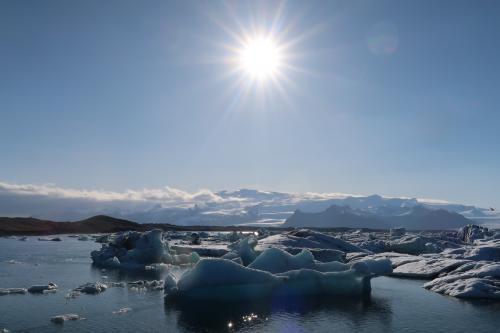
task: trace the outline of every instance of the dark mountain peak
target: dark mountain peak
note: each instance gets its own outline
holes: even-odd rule
[[[368,216],[360,214],[352,209],[348,206],[332,205],[322,212],[316,213],[307,213],[296,210],[294,214],[286,220],[284,225],[288,227],[315,227],[334,228],[338,227],[367,228],[385,228],[387,227],[384,222],[376,217]]]

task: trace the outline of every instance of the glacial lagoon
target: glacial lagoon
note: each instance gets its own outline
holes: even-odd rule
[[[496,332],[500,324],[500,302],[484,300],[480,301],[463,300],[441,295],[421,288],[425,281],[387,277],[378,277],[372,280],[372,292],[370,296],[359,298],[284,298],[242,303],[180,304],[165,302],[163,291],[132,288],[111,288],[97,295],[81,295],[75,299],[65,297],[70,290],[87,282],[133,281],[159,278],[154,276],[103,270],[93,266],[89,254],[93,250],[100,248],[100,244],[90,241],[79,241],[75,238],[61,236],[62,242],[42,242],[31,236],[25,242],[14,239],[0,239],[0,287],[25,287],[53,282],[60,286],[56,293],[0,296],[0,327],[15,332],[120,332],[124,331],[145,332],[348,332]],[[51,322],[50,317],[74,312],[85,320],[69,321],[59,325]],[[179,269],[174,269],[173,274],[180,274]]]

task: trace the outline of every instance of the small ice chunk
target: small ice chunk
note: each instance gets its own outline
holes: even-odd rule
[[[81,293],[90,294],[98,294],[105,291],[107,289],[107,285],[102,283],[97,282],[89,283],[84,284],[73,290]]]
[[[152,281],[146,280],[139,280],[137,281],[129,282],[128,285],[132,288],[139,288],[137,289],[143,288],[153,290],[163,290],[164,288],[164,281],[160,280],[150,280]]]
[[[11,259],[11,260],[6,261],[6,263],[13,264],[21,264],[22,262],[14,260],[15,259]]]
[[[122,308],[116,311],[113,311],[113,314],[124,314],[128,312],[132,311],[132,309],[128,307],[123,307],[125,308]]]
[[[51,321],[52,322],[56,324],[62,324],[66,321],[70,320],[73,321],[86,319],[76,314],[62,314],[64,315],[59,315],[55,316],[50,319]]]
[[[12,294],[26,294],[28,290],[25,288],[0,288],[0,296],[2,296]]]
[[[28,288],[28,292],[31,293],[39,293],[54,292],[57,290],[58,286],[54,283],[51,282],[46,285],[35,285]]]

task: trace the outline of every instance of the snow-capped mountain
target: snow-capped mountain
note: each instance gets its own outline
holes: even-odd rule
[[[363,196],[338,193],[293,193],[244,189],[214,192],[206,190],[191,193],[168,187],[156,189],[130,190],[119,192],[78,190],[61,188],[50,185],[14,185],[0,182],[0,216],[26,216],[59,221],[69,221],[80,220],[95,215],[104,214],[119,218],[123,218],[142,223],[170,223],[182,225],[231,225],[246,224],[281,225],[298,210],[303,213],[320,213],[332,206],[347,207],[358,215],[385,221],[409,214],[414,207],[421,206],[429,210],[442,210],[463,215],[469,219],[483,223],[490,223],[496,219],[500,220],[500,215],[495,210],[440,201],[410,198],[387,197],[378,195]]]

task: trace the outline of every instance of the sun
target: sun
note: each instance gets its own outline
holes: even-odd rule
[[[252,78],[262,80],[274,76],[277,72],[282,64],[282,55],[279,47],[275,41],[271,38],[265,37],[257,37],[250,40],[242,46],[239,56],[239,61],[242,69]]]

